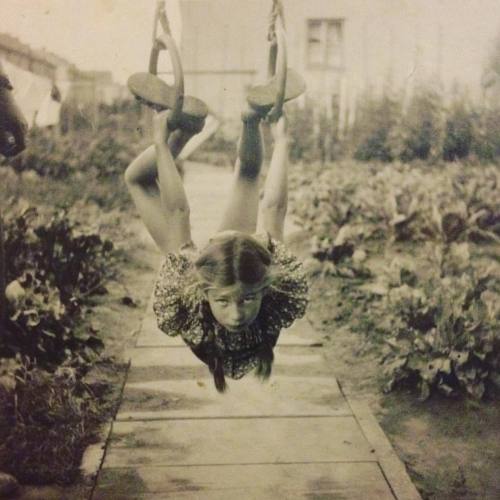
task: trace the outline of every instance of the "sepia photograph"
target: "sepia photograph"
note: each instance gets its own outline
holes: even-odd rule
[[[0,500],[499,500],[500,496],[500,6],[499,0],[0,0]]]

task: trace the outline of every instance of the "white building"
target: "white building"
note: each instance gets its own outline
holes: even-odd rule
[[[100,103],[110,104],[117,100],[131,98],[127,88],[113,81],[111,72],[93,71],[81,71],[73,64],[67,60],[51,52],[44,50],[35,50],[9,34],[0,33],[0,59],[6,73],[13,84],[15,98],[30,126],[34,125],[43,126],[54,125],[59,122],[59,114],[62,100],[70,100],[78,105],[96,105]]]
[[[439,83],[444,90],[450,90],[457,83],[476,97],[481,96],[481,79],[488,54],[500,26],[500,2],[491,0],[283,0],[286,20],[289,65],[299,71],[307,81],[308,96],[325,103],[334,97],[340,100],[342,110],[353,106],[358,95],[366,89],[380,90],[390,81],[393,88],[411,92],[416,83],[432,80]],[[264,79],[267,54],[266,37],[271,0],[180,0],[183,27],[181,45],[187,92],[202,98],[216,111],[226,117],[237,116],[245,86]]]

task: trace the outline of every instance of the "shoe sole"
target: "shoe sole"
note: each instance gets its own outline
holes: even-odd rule
[[[155,75],[148,73],[136,73],[129,77],[127,84],[129,89],[134,96],[149,106],[159,110],[173,109],[176,97],[174,87],[166,83]],[[201,130],[208,112],[208,106],[201,100],[191,96],[184,96],[182,110],[179,119],[181,129],[188,130]]]
[[[247,93],[247,101],[252,107],[263,111],[270,110],[275,104],[278,93],[278,82],[275,74],[265,85],[257,85],[250,88]],[[302,77],[296,72],[289,68],[287,71],[287,76],[285,90],[284,102],[287,102],[298,97],[305,92],[306,86]]]

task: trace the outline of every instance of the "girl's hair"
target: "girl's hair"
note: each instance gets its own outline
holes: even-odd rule
[[[272,259],[270,251],[254,238],[247,234],[234,231],[226,231],[212,239],[201,253],[195,263],[195,268],[204,288],[224,288],[240,283],[252,286],[261,283],[265,285],[270,277],[269,272]]]
[[[210,240],[195,262],[195,269],[204,289],[229,287],[242,283],[246,285],[253,286],[261,284],[265,288],[271,281],[271,270],[272,256],[270,251],[256,239],[247,234],[234,231],[225,231]],[[220,392],[224,392],[226,388],[223,365],[224,354],[216,344],[214,332],[210,331],[209,339],[208,365],[213,376],[216,389]],[[270,377],[273,360],[273,354],[272,347],[265,342],[258,351],[259,363],[256,373],[262,380]]]

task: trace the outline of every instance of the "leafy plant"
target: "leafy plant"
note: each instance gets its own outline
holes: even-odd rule
[[[9,165],[18,173],[32,171],[43,177],[50,177],[54,179],[63,179],[92,170],[100,179],[121,176],[132,159],[147,146],[148,140],[142,130],[140,110],[134,103],[125,103],[108,106],[102,105],[97,113],[87,113],[77,109],[73,109],[71,105],[65,105],[62,115],[62,132],[54,128],[33,128],[29,134],[26,151],[14,158],[2,160],[1,164]],[[94,117],[90,121],[89,116]]]
[[[21,154],[11,159],[5,159],[4,162],[12,167],[18,173],[29,171],[35,172],[41,176],[49,176],[55,179],[63,179],[76,170],[79,163],[78,152],[78,142],[68,140],[68,138],[57,138],[55,130],[35,128],[30,131],[26,150]]]
[[[356,179],[349,177],[347,167],[345,170],[341,168],[334,170],[317,166],[308,167],[307,174],[303,176],[295,169],[295,175],[291,180],[292,213],[306,229],[311,231],[321,237],[326,236],[333,237],[339,228],[351,220],[355,206]]]
[[[133,159],[135,149],[132,144],[125,142],[119,142],[113,135],[110,129],[108,133],[100,135],[91,141],[88,145],[88,151],[81,159],[82,168],[95,169],[99,178],[106,177],[120,176],[124,173],[127,166]]]
[[[388,162],[393,161],[394,157],[391,145],[391,136],[401,114],[401,104],[398,98],[392,96],[389,92],[385,92],[380,98],[368,95],[361,100],[354,125],[351,132],[354,143],[354,158],[358,160],[365,161],[378,160],[384,162]]]
[[[315,125],[315,106],[312,101],[306,101],[306,105],[302,107],[291,103],[287,108],[287,114],[289,125],[288,132],[291,138],[290,149],[290,158],[294,161],[308,161],[319,160],[320,156],[318,140],[318,131]]]
[[[443,146],[443,159],[447,161],[453,161],[467,158],[472,149],[474,140],[474,115],[470,110],[464,98],[454,101],[446,116]]]
[[[386,341],[391,349],[385,360],[385,370],[389,378],[386,391],[405,385],[419,389],[421,399],[425,399],[435,392],[450,396],[466,394],[476,399],[481,399],[500,382],[500,336],[499,332],[500,312],[497,299],[498,278],[492,271],[478,272],[470,265],[468,248],[465,244],[453,244],[443,252],[440,247],[436,247],[431,271],[423,279],[417,279],[413,273],[402,268],[399,285],[391,288],[387,296],[386,313],[392,320],[390,326],[392,336]]]
[[[474,130],[472,149],[474,156],[483,162],[494,162],[500,155],[500,136],[498,132],[500,128],[500,110],[495,104],[492,108],[484,107],[477,109],[475,113]]]
[[[108,240],[104,240],[97,234],[79,227],[77,223],[69,219],[63,210],[48,217],[41,217],[34,208],[27,207],[19,213],[13,212],[5,221],[5,248],[7,268],[7,282],[8,316],[5,333],[0,339],[0,356],[11,356],[20,353],[35,359],[43,366],[52,367],[75,355],[88,359],[103,346],[93,327],[80,323],[84,312],[83,305],[92,294],[105,293],[104,280],[110,276],[110,261],[113,244]]]
[[[81,372],[67,366],[60,367],[54,372],[48,372],[30,364],[25,358],[19,356],[10,360],[0,359],[0,469],[12,474],[21,481],[36,484],[58,483],[69,484],[77,477],[84,448],[96,439],[98,426],[106,417],[106,413],[109,409],[100,404],[90,385],[86,384]]]
[[[453,241],[498,242],[500,232],[499,171],[494,167],[471,168],[460,165],[446,165],[438,171],[396,163],[380,168],[372,168],[351,162],[340,162],[331,166],[318,167],[313,165],[306,169],[293,169],[291,177],[291,211],[303,228],[315,235],[318,241],[318,256],[323,259],[328,252],[333,255],[334,241],[343,225],[349,225],[350,231],[357,233],[356,242],[377,238],[382,238],[392,242],[436,240],[448,243]]]

